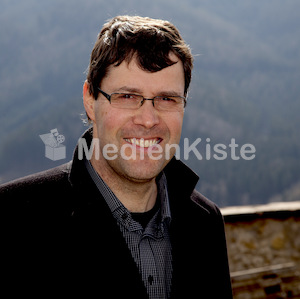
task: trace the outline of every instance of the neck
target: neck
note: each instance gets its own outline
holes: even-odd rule
[[[145,212],[151,210],[154,206],[156,201],[157,195],[157,188],[155,178],[148,181],[141,182],[132,180],[128,178],[121,176],[112,169],[105,167],[100,167],[99,162],[92,157],[91,163],[95,170],[96,170],[103,180],[125,207],[131,212]]]

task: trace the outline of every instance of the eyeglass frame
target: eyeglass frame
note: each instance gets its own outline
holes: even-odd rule
[[[121,93],[115,93],[109,94],[105,92],[98,87],[98,89],[101,93],[110,103],[111,105],[111,96],[115,94],[124,94],[140,96],[142,99],[140,103],[142,104],[138,107],[141,107],[143,105],[146,100],[148,100],[152,101],[153,108],[154,106],[155,108],[154,102],[155,98],[161,97],[165,97],[168,98],[168,96],[156,96],[152,98],[146,98],[143,96],[138,94],[130,93],[125,93],[127,92]],[[172,97],[177,97],[183,99],[184,102],[183,109],[186,107],[187,102],[186,97],[180,96],[174,96]],[[122,108],[125,109],[127,108]],[[130,109],[129,107],[128,109]],[[166,109],[165,111],[167,111]]]

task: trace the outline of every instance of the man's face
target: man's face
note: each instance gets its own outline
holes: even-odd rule
[[[116,175],[132,181],[138,182],[149,181],[155,178],[162,170],[166,165],[170,159],[166,159],[165,145],[178,144],[180,139],[183,119],[184,111],[177,112],[161,111],[156,110],[151,101],[145,101],[141,107],[135,110],[117,108],[112,106],[108,100],[100,93],[97,100],[91,100],[88,92],[84,92],[84,99],[86,108],[89,115],[93,122],[93,130],[94,138],[99,138],[100,144],[100,158],[96,160],[94,156],[92,161],[93,165],[100,174],[112,176]],[[129,64],[124,61],[118,66],[111,66],[106,76],[101,83],[101,89],[109,94],[114,93],[131,93],[143,95],[146,98],[152,98],[159,95],[184,95],[184,74],[182,62],[173,54],[170,54],[170,59],[178,62],[157,72],[148,72],[141,69],[137,64],[134,58]],[[103,156],[103,151],[108,144],[113,144],[118,150],[117,154],[112,154],[114,159],[105,159]],[[156,154],[153,151],[158,150],[159,145],[164,151]],[[175,151],[173,146],[170,157],[174,155]],[[90,111],[86,102],[90,102]],[[149,155],[150,150],[152,154]]]

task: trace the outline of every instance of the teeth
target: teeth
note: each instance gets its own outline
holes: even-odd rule
[[[132,138],[130,139],[124,139],[128,142],[132,144],[134,144],[141,147],[147,148],[159,143],[159,139],[148,139],[144,140],[143,138],[140,139]]]

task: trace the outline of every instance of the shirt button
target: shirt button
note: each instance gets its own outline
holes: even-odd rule
[[[149,275],[148,277],[148,281],[151,286],[152,284],[154,279],[152,275]]]
[[[122,217],[123,220],[126,220],[128,216],[126,213],[123,213],[121,217]]]

